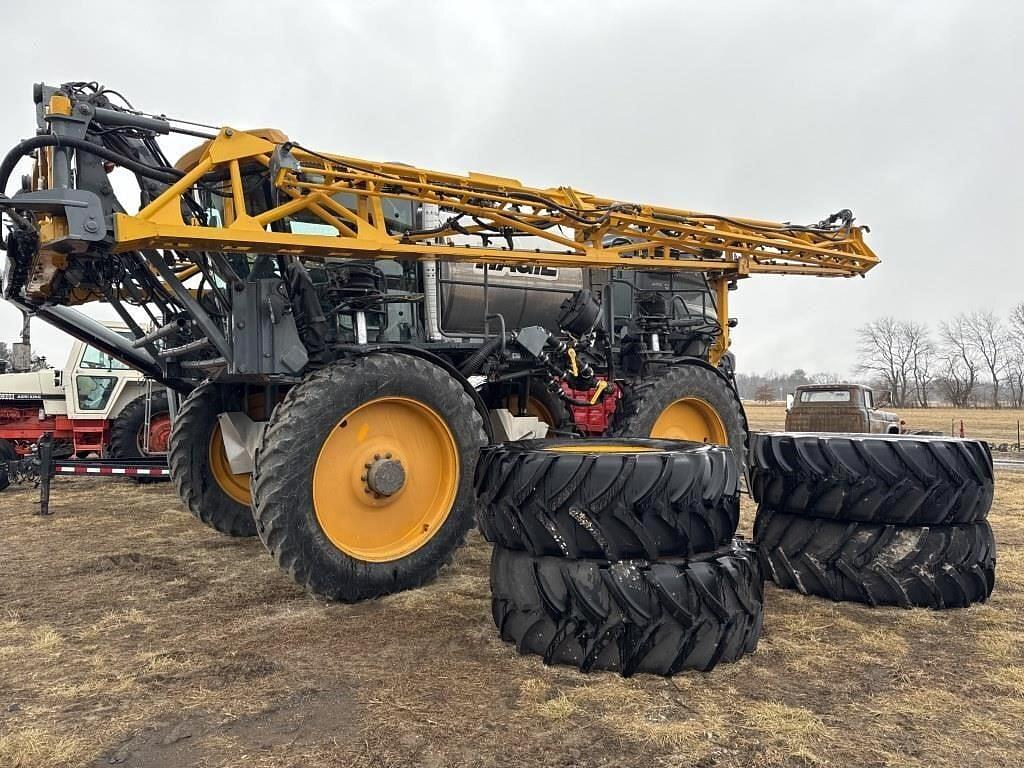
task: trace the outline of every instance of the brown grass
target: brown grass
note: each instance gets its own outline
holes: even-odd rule
[[[907,611],[838,604],[769,588],[765,633],[755,655],[707,674],[687,673],[670,680],[643,676],[629,679],[548,667],[501,642],[490,620],[486,545],[476,538],[429,588],[359,605],[330,605],[304,595],[254,541],[224,539],[185,514],[166,486],[135,486],[115,480],[58,480],[51,518],[32,517],[34,491],[11,488],[0,497],[0,765],[19,768],[101,765],[145,766],[616,766],[1018,766],[1024,764],[1024,478],[1023,474],[1000,474],[992,518],[1000,549],[996,592],[988,604],[951,612]],[[743,528],[748,531],[753,508],[745,503]]]
[[[895,411],[907,424],[908,429],[919,429],[959,434],[961,420],[963,422],[965,436],[989,441],[997,444],[1017,442],[1017,425],[1019,420],[1024,435],[1024,410],[979,408],[975,409],[930,408],[925,409],[885,409]],[[785,419],[785,405],[778,403],[762,404],[746,401],[744,406],[752,428],[767,431],[784,429]]]

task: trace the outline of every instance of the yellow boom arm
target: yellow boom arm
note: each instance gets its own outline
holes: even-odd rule
[[[729,347],[727,288],[733,281],[754,274],[798,274],[847,277],[864,274],[878,262],[848,210],[812,227],[713,215],[657,206],[617,202],[565,187],[542,189],[528,187],[515,180],[476,173],[463,176],[315,152],[288,142],[276,131],[254,133],[226,128],[185,158],[186,174],[137,215],[119,214],[115,217],[116,251],[162,248],[183,251],[213,251],[278,254],[307,257],[430,259],[496,264],[533,264],[567,267],[668,269],[705,272],[716,295],[720,333],[709,356],[715,365]],[[229,180],[233,218],[225,228],[182,219],[179,196],[210,175]],[[431,230],[392,234],[385,223],[383,199],[405,200],[438,206],[444,223]],[[247,205],[244,176],[256,164],[268,169],[280,204],[257,212]],[[330,226],[337,234],[317,235],[272,230],[269,225],[299,215]],[[453,243],[459,235],[478,235],[483,245]],[[545,247],[518,247],[516,238],[528,237]],[[355,197],[355,207],[338,203],[339,194]]]
[[[866,273],[879,261],[863,240],[862,229],[846,221],[806,227],[614,201],[565,187],[542,189],[528,187],[515,180],[474,173],[464,176],[309,151],[293,144],[271,142],[259,135],[226,128],[202,147],[186,175],[136,215],[116,215],[116,251],[158,248],[353,258],[435,259],[500,264],[528,263],[555,266],[679,269],[716,273],[733,279],[757,273],[850,276]],[[227,173],[235,218],[226,228],[183,221],[179,196],[217,170]],[[432,203],[448,214],[447,224],[429,232],[390,234],[385,224],[382,201],[386,198]],[[278,206],[249,216],[242,169],[256,162],[273,171],[272,183],[283,201]],[[490,232],[496,238],[532,235],[546,242],[543,248],[494,247],[455,245],[445,238]],[[336,229],[332,236],[266,231],[269,224],[302,213]],[[341,192],[356,196],[357,204],[353,210],[334,199]],[[463,217],[472,224],[458,224]]]

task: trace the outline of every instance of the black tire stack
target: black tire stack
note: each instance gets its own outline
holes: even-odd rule
[[[751,492],[759,505],[753,534],[765,576],[781,587],[837,600],[906,607],[957,608],[986,600],[994,587],[995,541],[986,517],[992,502],[994,480],[991,454],[985,442],[924,436],[776,433],[751,435]]]
[[[733,539],[738,521],[738,469],[729,448],[655,439],[538,440],[489,446],[482,451],[476,474],[480,526],[485,538],[494,545],[491,570],[492,614],[503,639],[515,644],[520,652],[541,655],[546,663],[574,665],[582,671],[605,669],[627,676],[639,671],[669,676],[683,669],[707,670],[755,651],[762,624],[762,577],[753,548]]]

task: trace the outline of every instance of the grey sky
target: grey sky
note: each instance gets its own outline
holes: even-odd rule
[[[746,280],[733,296],[733,314],[741,319],[733,340],[741,370],[791,369],[850,371],[857,325],[886,312],[932,323],[960,311],[991,308],[1003,314],[1024,296],[1024,263],[1014,234],[1023,203],[1021,70],[1024,4],[1012,2],[581,2],[322,3],[180,2],[170,4],[113,2],[5,8],[0,150],[33,133],[32,83],[95,79],[126,94],[139,108],[200,121],[246,127],[275,126],[309,146],[373,159],[398,160],[449,171],[482,170],[540,186],[566,185],[625,200],[806,223],[846,206],[853,209],[883,263],[862,280],[763,277]],[[36,349],[58,363],[71,341],[38,322],[33,326]],[[20,315],[8,305],[0,308],[0,339],[13,340]]]

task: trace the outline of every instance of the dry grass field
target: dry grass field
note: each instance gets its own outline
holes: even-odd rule
[[[1017,442],[1017,425],[1019,420],[1024,435],[1024,410],[1014,409],[974,409],[930,408],[926,409],[891,409],[906,421],[908,429],[918,429],[938,431],[948,435],[953,431],[958,435],[962,419],[965,437],[983,439],[996,444]],[[744,405],[752,428],[763,430],[783,430],[785,422],[785,406],[780,403],[759,404],[747,401]]]
[[[989,603],[954,612],[909,611],[838,604],[768,588],[765,634],[755,655],[712,672],[628,679],[548,667],[501,642],[490,620],[486,546],[477,536],[435,583],[424,589],[357,605],[327,604],[304,594],[267,556],[258,541],[226,539],[190,518],[166,485],[136,486],[120,480],[57,479],[50,518],[33,517],[34,490],[13,487],[0,495],[0,767],[119,766],[134,768],[336,766],[798,766],[1021,766],[1024,753],[1024,473],[1000,473],[992,519],[1000,549],[996,591]],[[743,526],[748,531],[754,510],[748,503]]]

